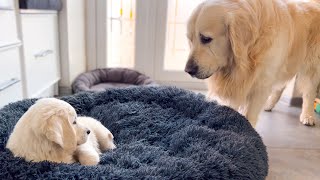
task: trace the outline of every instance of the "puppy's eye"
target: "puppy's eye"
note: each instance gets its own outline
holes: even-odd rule
[[[206,44],[210,43],[213,39],[211,37],[207,37],[201,34],[200,35],[200,40],[202,44]]]
[[[74,120],[73,124],[77,124],[76,120],[75,122]]]

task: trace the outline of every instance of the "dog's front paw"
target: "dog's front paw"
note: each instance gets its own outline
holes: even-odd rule
[[[81,157],[79,157],[79,161],[81,165],[89,166],[93,166],[98,164],[100,160],[99,155],[95,153],[94,154],[90,154],[84,155]]]
[[[264,111],[269,112],[271,112],[273,108],[273,106],[265,106],[264,109]]]
[[[310,126],[316,125],[315,124],[315,118],[314,117],[309,115],[305,115],[301,114],[300,118],[300,122],[305,125]]]
[[[275,105],[275,103],[269,99],[268,100],[265,105],[264,107],[264,111],[271,112]]]

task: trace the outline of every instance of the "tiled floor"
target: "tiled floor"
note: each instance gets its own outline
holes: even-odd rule
[[[316,126],[312,127],[303,126],[299,121],[299,117],[301,110],[300,108],[290,107],[284,102],[280,101],[272,112],[262,112],[259,119],[256,129],[262,137],[268,149],[269,163],[269,174],[267,178],[269,180],[280,180],[284,179],[293,180],[320,180],[320,121],[316,121]]]

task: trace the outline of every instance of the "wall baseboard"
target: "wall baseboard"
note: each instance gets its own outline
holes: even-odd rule
[[[59,86],[59,95],[57,96],[63,96],[72,95],[72,91],[71,87],[67,87]]]
[[[303,103],[302,97],[293,97],[292,99],[291,97],[290,104],[291,106],[296,107],[302,107],[302,101]]]

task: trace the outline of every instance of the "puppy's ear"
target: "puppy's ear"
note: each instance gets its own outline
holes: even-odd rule
[[[60,110],[50,117],[47,122],[47,126],[45,135],[50,141],[54,142],[62,147],[63,149],[72,151],[76,149],[77,144],[76,137],[76,133],[69,120],[70,116],[65,110]]]
[[[48,121],[48,123],[46,128],[46,132],[45,134],[47,138],[48,139],[53,142],[59,145],[63,148],[64,145],[63,140],[63,130],[60,122],[57,122],[60,120],[54,117],[51,117]]]
[[[238,10],[234,11],[228,13],[227,19],[226,21],[227,35],[229,39],[233,54],[235,62],[238,65],[242,68],[247,69],[250,63],[249,60],[249,56],[248,58],[250,52],[248,52],[249,47],[254,44],[255,41],[258,34],[258,22],[254,15],[250,10],[246,11],[242,10]]]

